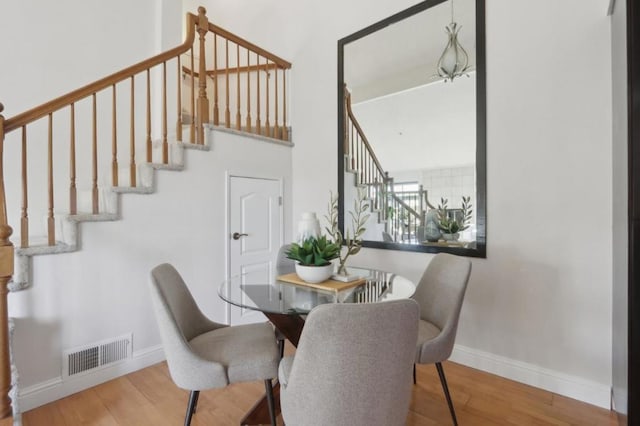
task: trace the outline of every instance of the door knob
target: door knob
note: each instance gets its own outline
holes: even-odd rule
[[[242,237],[247,236],[249,235],[245,233],[241,233],[235,232],[232,234],[232,238],[235,240],[239,240]]]

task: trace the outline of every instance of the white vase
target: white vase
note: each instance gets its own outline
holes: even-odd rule
[[[295,267],[297,275],[304,281],[310,283],[319,283],[325,281],[329,279],[333,273],[333,264],[329,263],[328,265],[322,266],[307,266],[296,263]]]
[[[318,238],[321,234],[320,224],[317,218],[315,213],[311,212],[302,213],[302,219],[298,223],[298,230],[297,241],[300,245],[305,240],[311,237]]]

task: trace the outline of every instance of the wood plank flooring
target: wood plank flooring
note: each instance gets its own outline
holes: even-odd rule
[[[23,414],[23,426],[64,426],[97,425],[140,426],[183,425],[188,392],[177,388],[171,381],[166,363],[160,363],[27,412]],[[481,425],[617,425],[616,417],[612,412],[542,390],[521,384],[447,361],[444,366],[460,426]],[[238,425],[243,415],[264,392],[263,382],[233,384],[224,389],[201,392],[197,412],[192,421],[192,426],[217,425]],[[419,365],[417,369],[418,384],[414,388],[407,425],[451,425],[451,419],[435,367],[431,365]],[[8,426],[12,424],[10,419],[0,420],[0,426]]]

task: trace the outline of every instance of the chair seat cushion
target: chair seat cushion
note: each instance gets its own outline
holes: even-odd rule
[[[433,358],[435,354],[440,352],[439,345],[435,342],[431,342],[442,332],[439,328],[430,322],[421,319],[419,322],[418,333],[418,337],[416,351],[416,363],[426,363],[439,362],[443,360]]]
[[[226,368],[229,383],[271,379],[277,377],[278,370],[279,354],[272,326],[268,323],[253,324],[219,328],[200,335],[189,341],[192,350],[201,357],[207,360],[219,363]]]
[[[292,366],[293,366],[294,356],[289,356],[283,358],[280,362],[278,376],[281,387],[287,387],[288,381]]]

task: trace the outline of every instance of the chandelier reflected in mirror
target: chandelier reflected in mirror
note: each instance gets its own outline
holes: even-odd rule
[[[448,37],[448,41],[444,50],[437,63],[437,74],[446,81],[450,80],[452,81],[457,77],[464,75],[468,75],[467,71],[469,68],[469,61],[467,53],[458,40],[458,34],[461,28],[454,20],[453,0],[451,0],[451,23],[445,27]]]

